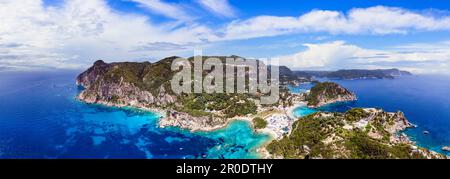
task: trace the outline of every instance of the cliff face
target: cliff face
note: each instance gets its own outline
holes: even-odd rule
[[[344,113],[331,113],[321,112],[310,115],[300,119],[293,124],[292,130],[291,134],[277,141],[274,141],[267,146],[267,150],[271,155],[272,158],[323,158],[366,159],[392,159],[423,158],[447,158],[444,156],[415,146],[402,131],[412,126],[401,112],[393,113],[387,112],[377,109],[363,109],[357,108]]]
[[[351,92],[338,84],[330,82],[326,82],[322,83],[319,83],[314,86],[310,91],[308,95],[307,93],[306,99],[308,102],[308,106],[316,108],[319,107],[329,104],[338,102],[342,102],[353,101],[357,99],[356,95]]]
[[[108,64],[101,60],[97,61],[96,61],[93,66],[86,71],[81,74],[77,77],[77,82],[76,80],[77,85],[81,85],[86,88],[87,88],[101,76],[99,75],[103,75],[106,71],[108,68]]]
[[[98,61],[90,68],[77,77],[77,84],[82,86],[86,89],[78,95],[79,99],[88,103],[96,103],[111,106],[130,106],[134,107],[145,108],[165,106],[175,102],[177,98],[166,91],[169,81],[162,81],[157,78],[148,78],[149,73],[163,75],[164,72],[166,76],[171,74],[166,72],[170,69],[170,64],[163,64],[159,63],[155,64],[151,64],[147,62],[141,63],[114,63],[108,64],[102,61]]]
[[[159,121],[159,126],[163,128],[168,127],[178,127],[183,129],[187,129],[191,131],[209,131],[218,129],[226,126],[228,121],[228,119],[222,117],[214,116],[204,116],[194,117],[191,115],[187,113],[173,110],[168,110],[167,112],[167,116]]]

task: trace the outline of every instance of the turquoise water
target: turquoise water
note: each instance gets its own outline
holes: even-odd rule
[[[207,154],[209,158],[223,158],[223,156],[227,156],[229,158],[259,158],[259,156],[256,152],[255,149],[262,145],[271,139],[269,135],[263,134],[256,134],[248,122],[236,120],[227,126],[226,128],[211,132],[199,132],[198,134],[209,138],[222,141],[224,145],[217,145],[214,147],[209,149]]]
[[[155,113],[129,108],[125,109],[105,107],[100,105],[90,105],[78,101],[74,98],[81,90],[73,83],[77,72],[39,72],[25,73],[0,73],[0,158],[163,158],[258,158],[257,148],[269,140],[269,136],[255,133],[247,122],[241,121],[235,121],[225,128],[212,132],[199,132],[193,133],[176,128],[159,128],[157,124],[159,117]]]
[[[301,106],[303,107],[298,107],[293,110],[293,113],[294,117],[303,117],[318,111],[318,110],[311,108],[306,107],[308,106]]]
[[[294,86],[290,85],[288,86],[288,90],[292,93],[303,93],[312,88],[315,85],[312,83],[303,83],[298,86]]]
[[[332,111],[343,112],[355,107],[369,107],[381,108],[387,111],[393,112],[400,111],[404,112],[408,120],[418,126],[417,128],[409,129],[404,132],[413,140],[416,141],[418,146],[424,147],[443,154],[450,155],[450,152],[441,151],[442,146],[450,146],[450,76],[420,75],[422,76],[411,76],[403,77],[392,80],[388,79],[374,80],[335,80],[319,79],[322,81],[333,81],[338,83],[356,93],[358,100],[354,102],[342,103],[334,104],[323,107],[317,110],[324,111]],[[422,134],[425,130],[431,133],[428,135]],[[298,88],[305,88],[304,85]]]
[[[306,116],[313,113],[318,111],[318,110],[311,108],[306,107],[308,106],[302,106],[295,108],[292,112],[294,116],[295,117],[299,118],[300,117]],[[297,86],[293,86],[289,85],[288,88],[290,92],[295,93],[303,93],[310,89],[315,85],[312,83],[304,83]]]

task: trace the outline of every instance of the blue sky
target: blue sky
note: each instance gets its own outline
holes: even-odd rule
[[[177,55],[185,57],[192,56],[194,49],[202,50],[204,55],[237,55],[250,58],[279,58],[281,64],[295,69],[326,70],[357,68],[399,68],[419,73],[450,73],[450,3],[436,0],[423,1],[405,0],[388,1],[384,0],[309,1],[291,0],[133,0],[5,0],[0,2],[0,69],[19,70],[64,69],[82,69],[88,67],[94,60],[101,59],[109,62],[118,61],[154,61],[167,56]]]

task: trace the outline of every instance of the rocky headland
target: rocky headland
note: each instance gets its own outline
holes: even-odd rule
[[[322,83],[317,83],[310,91],[305,94],[306,95],[306,99],[309,107],[316,108],[330,104],[340,102],[345,102],[358,100],[355,94],[351,92],[347,89],[336,83],[330,82],[324,82]]]

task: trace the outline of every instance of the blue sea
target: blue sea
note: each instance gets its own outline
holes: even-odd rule
[[[198,132],[194,133],[176,128],[169,128],[163,129],[158,127],[157,122],[159,118],[155,113],[133,109],[124,109],[85,104],[74,98],[81,91],[75,84],[75,79],[78,72],[30,72],[12,73],[0,72],[0,158],[43,158],[47,159],[62,158],[76,159],[81,158],[111,158],[115,159],[130,158],[148,158],[167,159],[174,158],[178,159],[187,158],[260,158],[255,150],[269,140],[269,136],[255,133],[247,122],[241,121],[232,122],[228,127],[212,132]]]
[[[238,120],[233,122],[225,128],[211,132],[197,132],[193,133],[176,128],[159,128],[157,124],[159,117],[156,113],[129,108],[115,108],[86,104],[75,99],[76,95],[81,91],[75,84],[75,78],[79,71],[53,72],[0,72],[0,158],[138,158],[156,158],[160,159],[181,158],[260,158],[255,150],[271,139],[268,135],[255,133],[247,122]],[[449,104],[450,78],[441,76],[412,76],[391,80],[370,80],[336,81],[358,94],[359,100],[352,103],[345,103],[328,106],[318,110],[343,111],[353,107],[380,107],[390,111],[402,110],[409,120],[420,127],[408,130],[407,134],[417,141],[419,145],[443,153],[440,149],[443,145],[450,145],[450,108]],[[304,107],[300,107],[294,111],[294,115],[303,116],[317,111]],[[298,87],[291,87],[292,91],[302,92],[313,86],[309,84]],[[424,130],[430,131],[429,135],[422,134]]]
[[[368,107],[381,108],[387,111],[392,112],[402,111],[410,122],[419,126],[418,127],[406,130],[405,133],[420,146],[443,154],[450,155],[450,152],[446,152],[441,150],[443,146],[450,146],[450,76],[426,75],[403,76],[395,79],[378,79],[356,80],[339,80],[319,79],[319,81],[332,81],[340,84],[353,92],[357,95],[358,100],[353,102],[333,104],[317,109],[320,111],[343,112],[355,107]],[[311,84],[307,84],[297,87],[289,87],[295,91],[304,91],[311,88]],[[311,113],[310,109],[303,107],[293,112],[295,113]],[[429,131],[430,134],[425,135],[423,131]]]

